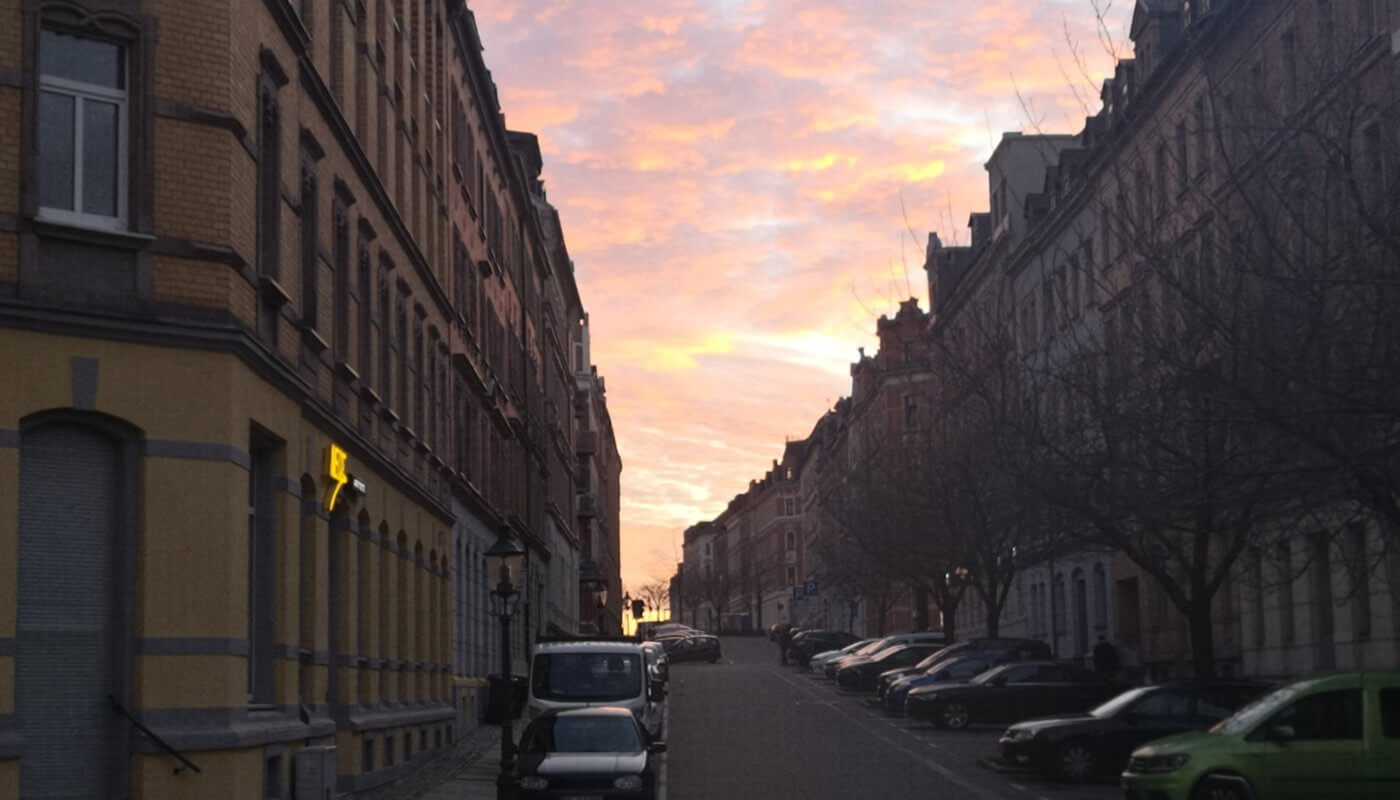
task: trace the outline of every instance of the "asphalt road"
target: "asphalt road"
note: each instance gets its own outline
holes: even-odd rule
[[[859,798],[989,800],[1118,800],[1121,795],[1112,781],[1086,786],[1063,785],[1029,773],[1001,773],[977,764],[979,759],[993,754],[1003,726],[947,732],[889,715],[864,703],[866,696],[841,694],[825,679],[779,666],[777,646],[764,638],[726,637],[723,641],[724,660],[717,664],[679,664],[671,667],[667,732],[667,800],[814,800]]]

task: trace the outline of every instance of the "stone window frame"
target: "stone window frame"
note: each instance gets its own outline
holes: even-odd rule
[[[125,122],[127,137],[126,181],[124,186],[126,217],[121,227],[103,232],[119,234],[151,234],[154,228],[154,57],[155,23],[152,18],[108,8],[97,9],[73,0],[24,0],[21,7],[22,60],[21,64],[22,120],[20,151],[21,178],[20,207],[22,216],[49,223],[53,233],[61,234],[66,227],[85,231],[93,226],[64,219],[42,218],[39,212],[38,151],[39,53],[41,33],[44,29],[113,42],[124,47],[127,75],[127,94]]]
[[[60,27],[44,24],[40,29],[40,52],[39,92],[41,101],[46,94],[69,99],[72,109],[72,130],[67,142],[71,147],[71,161],[66,183],[71,194],[72,208],[43,205],[43,177],[41,169],[38,215],[45,220],[78,226],[122,231],[127,225],[129,196],[130,128],[130,91],[131,69],[127,45],[108,38],[73,34]],[[88,141],[85,127],[88,104],[111,106],[116,108],[115,186],[113,215],[84,210],[86,182],[83,175]],[[113,87],[45,73],[42,67],[42,38],[47,33],[81,39],[116,48],[119,56],[114,75],[119,86]],[[52,139],[40,130],[36,138]],[[41,128],[43,112],[38,115]]]
[[[20,283],[34,279],[36,236],[86,241],[146,252],[154,229],[155,184],[154,173],[155,101],[154,18],[109,8],[92,8],[76,0],[21,0],[21,64],[15,85],[21,90],[20,137],[20,217],[33,222],[28,231],[21,231]],[[119,228],[91,227],[39,215],[38,105],[39,101],[39,37],[43,28],[118,42],[126,49],[127,91],[127,149],[126,222]],[[136,293],[138,298],[150,298],[150,269],[138,267]]]

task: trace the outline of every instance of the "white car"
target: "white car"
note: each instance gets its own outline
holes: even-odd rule
[[[655,654],[649,657],[640,644],[624,640],[570,640],[545,642],[534,646],[530,666],[527,715],[531,720],[549,710],[595,706],[615,706],[629,709],[652,736],[660,736],[664,715],[663,706],[666,690],[663,683],[652,676],[648,661],[655,664]]]

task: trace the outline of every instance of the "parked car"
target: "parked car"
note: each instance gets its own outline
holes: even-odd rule
[[[877,689],[878,698],[886,710],[897,713],[904,713],[905,702],[910,691],[918,687],[942,683],[965,682],[990,668],[1000,665],[1003,654],[987,654],[974,652],[945,658],[939,652],[919,663],[923,664],[935,658],[942,659],[919,672],[897,676],[887,684],[881,676],[881,684]]]
[[[643,641],[641,645],[650,678],[654,681],[667,682],[669,678],[669,661],[662,643],[655,641]]]
[[[676,640],[668,640],[667,659],[672,663],[707,661],[713,663],[719,661],[722,656],[720,641],[718,637],[707,635],[699,635]]]
[[[841,688],[856,691],[873,691],[880,675],[885,671],[899,668],[917,663],[938,650],[939,645],[915,643],[906,645],[898,645],[881,651],[866,661],[860,660],[846,665],[837,672],[837,683]]]
[[[1125,768],[1132,750],[1147,742],[1177,733],[1205,729],[1226,717],[1269,688],[1268,684],[1250,681],[1181,681],[1131,689],[1082,714],[1068,714],[1014,723],[1000,739],[1001,754],[1007,761],[1039,768],[1069,780],[1083,781],[1097,774],[1118,774]]]
[[[1004,665],[987,671],[962,684],[934,684],[911,690],[906,701],[905,709],[908,716],[933,721],[937,726],[960,729],[973,723],[1012,722],[1036,716],[1087,710],[1119,693],[1123,688],[1093,672],[1077,666],[1052,662],[1030,662]]]
[[[859,652],[866,648],[879,642],[880,638],[869,638],[854,642],[842,648],[816,654],[809,660],[808,669],[814,672],[824,672],[826,664],[838,658]]]
[[[531,720],[549,711],[600,704],[624,707],[636,713],[649,732],[659,736],[664,715],[661,707],[666,695],[665,685],[648,675],[642,646],[634,641],[618,639],[543,641],[533,647],[530,665],[527,701],[527,715]]]
[[[1120,782],[1128,800],[1300,800],[1304,798],[1346,798],[1350,800],[1390,800],[1400,795],[1400,670],[1339,673],[1297,681],[1263,696],[1206,731],[1179,734],[1155,741],[1134,750]]]
[[[881,675],[876,692],[883,703],[890,685],[901,678],[922,675],[941,662],[963,655],[986,655],[990,658],[970,662],[981,666],[971,672],[968,664],[940,674],[942,681],[964,681],[992,666],[1018,661],[1051,659],[1051,650],[1047,643],[1034,639],[1010,638],[977,638],[947,646],[913,666]],[[902,693],[891,710],[902,711],[904,697]],[[929,680],[918,685],[927,685],[941,680]],[[906,686],[905,693],[913,686]]]
[[[660,623],[647,621],[638,622],[637,632],[642,638],[651,639],[660,638],[665,635],[678,634],[692,635],[703,632],[681,623],[671,622]]]
[[[549,711],[533,720],[522,733],[516,775],[522,800],[579,796],[606,798],[639,798],[650,800],[655,797],[656,768],[653,756],[666,751],[665,742],[651,741],[631,711],[621,707],[589,707]]]
[[[924,631],[891,635],[883,638],[859,652],[855,654],[844,656],[825,665],[824,672],[827,678],[835,679],[837,668],[846,664],[840,663],[859,656],[872,656],[885,649],[899,645],[918,643],[929,643],[942,645],[944,641],[944,635],[942,631]]]
[[[806,667],[813,655],[836,648],[840,648],[857,641],[857,637],[849,632],[825,630],[809,630],[801,633],[795,638],[789,649],[789,661],[795,661],[799,666]]]

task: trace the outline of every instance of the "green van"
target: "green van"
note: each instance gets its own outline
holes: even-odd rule
[[[1206,731],[1181,734],[1157,740],[1135,750],[1120,781],[1127,800],[1392,800],[1400,797],[1400,670],[1335,673],[1292,683],[1262,697]]]

